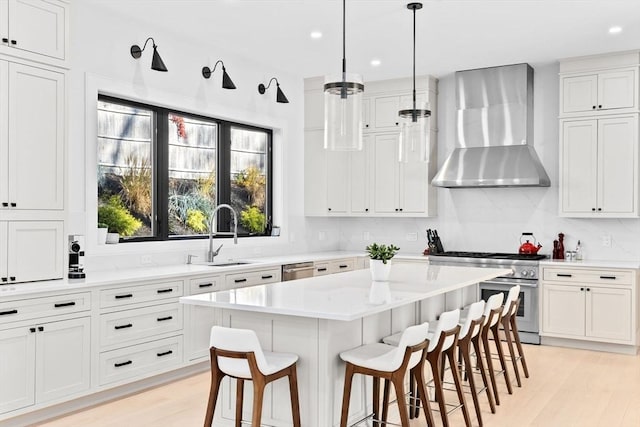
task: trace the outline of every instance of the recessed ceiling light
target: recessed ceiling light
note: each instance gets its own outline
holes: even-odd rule
[[[371,66],[377,67],[377,66],[381,65],[381,61],[378,59],[373,59],[372,61],[371,59],[371,63],[370,61]]]
[[[318,39],[322,37],[322,33],[319,31],[314,31],[310,33],[310,37],[313,39]]]
[[[609,31],[610,34],[616,34],[622,32],[622,28],[619,26],[614,26],[610,28]]]

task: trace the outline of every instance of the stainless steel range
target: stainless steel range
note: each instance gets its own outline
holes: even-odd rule
[[[538,317],[538,268],[540,260],[547,258],[547,255],[529,255],[506,253],[460,252],[450,252],[430,254],[429,263],[435,265],[499,268],[510,268],[514,271],[512,275],[499,277],[479,284],[480,292],[480,298],[486,301],[491,295],[498,293],[507,293],[510,287],[519,284],[521,288],[519,305],[516,318],[521,341],[527,343],[540,344]]]

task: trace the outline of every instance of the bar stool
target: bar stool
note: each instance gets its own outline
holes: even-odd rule
[[[249,380],[253,381],[253,400],[252,427],[259,427],[261,421],[263,397],[265,386],[269,383],[283,377],[288,376],[291,398],[291,402],[294,427],[300,427],[300,415],[297,382],[296,362],[299,358],[296,354],[263,352],[256,334],[253,330],[228,328],[214,325],[211,330],[210,340],[211,384],[208,404],[204,426],[210,427],[212,423],[218,394],[223,377],[228,376],[237,380],[236,406],[235,426],[240,427],[242,420],[244,381]]]
[[[503,328],[515,374],[518,387],[522,387],[521,380],[517,362],[520,361],[526,378],[529,378],[529,373],[519,336],[516,320],[517,312],[520,302],[519,294],[521,286],[517,285],[510,289],[510,295],[512,288],[515,298],[510,304],[508,308],[506,302],[505,305],[506,315],[503,310],[503,314],[501,320],[502,329]],[[514,343],[515,342],[518,351],[518,355],[515,354]]]
[[[377,426],[381,422],[386,425],[390,381],[393,383],[397,396],[404,396],[404,376],[408,369],[420,380],[418,389],[418,393],[425,404],[425,416],[429,427],[434,425],[426,393],[423,370],[427,347],[428,323],[408,327],[402,334],[399,341],[399,345],[395,347],[381,343],[374,343],[358,347],[341,353],[340,358],[346,362],[345,378],[340,427],[347,427],[348,413],[352,382],[354,374],[368,375],[373,377],[373,425]],[[397,401],[402,427],[409,427],[409,421],[406,401],[400,397]],[[384,405],[382,415],[380,419],[380,379],[384,379]]]
[[[487,363],[487,368],[491,382],[494,397],[496,406],[500,404],[495,373],[493,366],[492,356],[489,341],[489,334],[494,326],[499,324],[500,317],[502,310],[502,303],[504,299],[504,293],[498,293],[490,296],[485,305],[483,326],[480,333],[480,338],[483,344],[485,358]],[[502,351],[501,348],[498,344],[498,352]],[[495,408],[492,406],[492,413],[495,413]]]

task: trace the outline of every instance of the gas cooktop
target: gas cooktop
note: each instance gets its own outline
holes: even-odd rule
[[[429,256],[464,258],[491,259],[524,260],[534,261],[541,260],[548,258],[548,255],[536,254],[503,253],[489,252],[474,252],[452,251],[447,251],[439,253],[433,253]]]

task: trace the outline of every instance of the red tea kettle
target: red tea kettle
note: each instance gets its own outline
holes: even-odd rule
[[[529,254],[534,255],[538,252],[542,245],[538,243],[537,246],[533,243],[531,243],[529,239],[525,238],[530,236],[535,243],[535,239],[536,240],[532,233],[522,233],[520,240],[519,254]],[[522,243],[523,238],[527,239]]]

